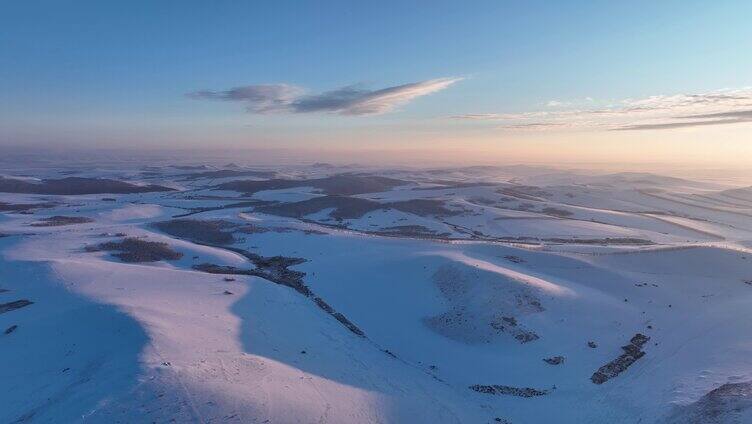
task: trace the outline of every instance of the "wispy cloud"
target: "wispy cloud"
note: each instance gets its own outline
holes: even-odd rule
[[[629,99],[597,108],[585,109],[571,108],[563,110],[548,110],[519,113],[491,113],[456,115],[452,119],[475,121],[492,121],[501,123],[500,129],[517,130],[560,130],[564,129],[632,131],[643,130],[662,130],[735,124],[752,122],[752,88],[732,89],[699,94],[684,94],[665,96],[652,96],[640,99]],[[564,106],[566,102],[556,102],[555,106]],[[553,106],[550,101],[547,106]]]
[[[442,90],[462,79],[460,78],[441,78],[372,90],[355,85],[348,86],[318,94],[306,94],[305,90],[297,86],[286,84],[252,85],[221,91],[203,90],[187,94],[190,98],[242,102],[249,112],[261,114],[276,113],[313,113],[318,112],[345,115],[372,115],[386,113],[416,98]]]
[[[289,104],[304,93],[303,89],[296,86],[285,84],[271,84],[267,85],[256,85],[237,87],[222,91],[215,91],[203,90],[189,93],[188,97],[196,99],[203,99],[241,102],[245,103],[248,111],[254,113],[267,113],[278,112],[286,109]]]

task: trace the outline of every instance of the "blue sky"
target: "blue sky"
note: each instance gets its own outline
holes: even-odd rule
[[[449,146],[456,139],[471,140],[544,140],[552,133],[511,135],[504,128],[564,122],[566,116],[546,116],[544,123],[522,115],[510,120],[505,114],[621,108],[625,99],[644,99],[657,95],[705,94],[723,90],[739,90],[752,85],[752,24],[752,3],[745,1],[580,2],[576,1],[380,2],[348,2],[48,1],[3,2],[0,11],[0,143],[88,143],[157,146],[167,143],[189,146],[210,136],[219,146],[298,145],[346,146],[361,137],[373,145],[388,144],[393,140],[415,140],[416,146],[438,136]],[[442,78],[459,78],[452,84],[361,116],[323,109],[303,114],[288,108],[270,113],[248,113],[248,100],[229,101],[185,95],[204,89],[218,94],[236,87],[278,84],[300,89],[300,100],[357,84],[361,93]],[[704,110],[679,111],[684,114],[738,112],[739,104]],[[452,119],[470,115],[488,115],[483,119]],[[657,123],[666,116],[649,116]],[[608,125],[635,125],[632,121]]]

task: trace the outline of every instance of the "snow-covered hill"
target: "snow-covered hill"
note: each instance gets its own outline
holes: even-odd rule
[[[749,419],[752,377],[752,249],[752,203],[743,188],[649,174],[598,174],[531,167],[477,167],[422,171],[318,167],[269,168],[192,166],[77,168],[75,182],[52,168],[35,169],[32,177],[0,169],[7,180],[24,181],[0,199],[0,422],[395,423],[667,423],[744,422]],[[40,192],[40,181],[51,188],[65,184],[65,193]]]

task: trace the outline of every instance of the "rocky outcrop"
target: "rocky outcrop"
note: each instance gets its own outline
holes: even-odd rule
[[[520,388],[511,386],[499,385],[471,385],[469,388],[480,393],[495,395],[508,395],[522,397],[526,397],[526,398],[546,395],[550,392],[547,390],[542,390],[531,388]]]
[[[565,362],[565,357],[563,356],[552,356],[554,357],[544,358],[543,361],[551,365],[559,365]]]
[[[34,303],[34,302],[24,299],[19,300],[0,304],[0,314],[8,312],[28,306]]]
[[[651,338],[639,333],[630,339],[630,343],[622,347],[624,353],[615,359],[606,364],[597,370],[591,377],[591,381],[596,384],[602,384],[610,379],[615,377],[622,373],[638,359],[645,355],[645,352],[641,349]]]

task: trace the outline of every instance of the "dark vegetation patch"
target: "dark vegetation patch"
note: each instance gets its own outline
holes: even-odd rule
[[[541,213],[549,215],[551,215],[559,217],[568,217],[572,215],[573,215],[573,213],[567,210],[560,209],[552,207],[546,207],[541,210]]]
[[[535,201],[543,201],[545,197],[551,196],[551,193],[547,192],[539,187],[533,186],[521,186],[514,186],[504,187],[497,190],[497,193],[507,196],[514,197],[520,199]]]
[[[444,202],[440,200],[430,199],[411,199],[411,200],[387,203],[386,206],[403,212],[410,213],[421,216],[427,216],[431,215],[436,216],[452,216],[460,214],[461,212],[451,210],[445,207]]]
[[[289,287],[304,296],[313,300],[316,305],[329,314],[351,331],[358,336],[365,337],[365,333],[343,315],[335,310],[322,299],[314,294],[312,290],[302,281],[306,273],[289,269],[289,267],[303,263],[306,259],[300,258],[279,256],[265,257],[243,249],[233,247],[213,245],[209,243],[202,243],[197,243],[225,249],[241,255],[248,259],[256,268],[249,269],[205,263],[192,266],[196,270],[213,274],[228,275],[243,275],[256,276],[271,282]]]
[[[164,221],[153,224],[155,228],[167,234],[201,244],[224,245],[233,243],[235,240],[231,232],[227,232],[228,229],[235,228],[238,224],[223,220],[207,220],[177,219],[176,220]]]
[[[154,224],[158,229],[179,238],[183,238],[198,244],[227,250],[238,254],[249,260],[256,268],[250,269],[206,263],[194,265],[193,269],[207,273],[223,275],[245,275],[256,276],[277,284],[289,287],[306,297],[310,298],[322,309],[336,319],[352,332],[365,338],[364,332],[357,327],[342,314],[337,312],[322,299],[314,294],[303,280],[304,272],[293,270],[289,268],[307,261],[302,258],[279,256],[265,257],[246,250],[225,245],[234,242],[232,234],[224,231],[229,228],[239,228],[254,227],[250,225],[243,227],[231,222],[220,220],[208,221],[186,220],[172,220]]]
[[[438,185],[433,187],[419,187],[412,189],[418,191],[432,190],[455,189],[470,188],[475,187],[494,186],[498,184],[490,182],[459,182],[447,180],[434,180],[427,183]]]
[[[268,214],[298,218],[330,208],[334,209],[329,215],[337,220],[350,219],[357,219],[372,211],[393,209],[422,216],[452,216],[461,213],[447,208],[442,200],[426,199],[416,199],[404,201],[381,203],[372,200],[343,196],[321,196],[297,202],[275,204],[259,207],[257,211]]]
[[[246,224],[237,228],[236,231],[245,234],[258,234],[270,232],[279,233],[289,233],[298,231],[303,233],[306,235],[310,235],[315,234],[319,235],[323,235],[328,234],[322,231],[310,229],[301,229],[289,227],[276,226],[270,227],[265,227],[257,225],[251,224]]]
[[[79,224],[94,222],[93,219],[87,217],[65,216],[51,216],[29,225],[36,227],[44,227],[61,226]]]
[[[34,209],[46,208],[50,208],[56,206],[56,204],[47,202],[48,203],[24,204],[12,204],[0,202],[0,212],[27,212]]]
[[[335,209],[329,215],[337,220],[348,219],[357,219],[369,212],[380,209],[387,209],[381,204],[372,200],[343,196],[321,196],[297,202],[285,203],[263,206],[257,209],[257,211],[273,215],[284,216],[298,218],[330,208]]]
[[[305,296],[313,295],[310,289],[304,284],[303,279],[305,273],[298,271],[288,269],[289,267],[303,263],[306,260],[301,258],[278,256],[266,257],[238,248],[222,246],[222,248],[235,252],[245,257],[254,264],[255,269],[244,269],[231,266],[223,266],[206,263],[196,265],[192,268],[205,272],[216,274],[226,274],[249,275],[257,276],[282,285],[289,286]]]
[[[386,177],[357,174],[342,174],[323,178],[294,180],[290,179],[274,179],[259,181],[233,181],[218,185],[214,189],[236,191],[248,194],[266,190],[273,190],[297,187],[313,187],[321,190],[328,195],[339,195],[343,196],[386,191],[398,186],[409,184],[409,182]]]
[[[520,343],[527,343],[540,339],[537,334],[520,323],[516,315],[535,313],[543,311],[542,305],[536,297],[507,280],[498,278],[492,274],[479,272],[445,264],[438,268],[431,278],[448,304],[447,312],[423,318],[423,322],[431,329],[448,338],[470,344],[489,343],[502,334],[507,334]]]
[[[645,352],[641,349],[651,338],[638,332],[636,335],[631,338],[629,344],[622,346],[623,354],[598,369],[591,377],[591,381],[596,384],[602,384],[610,379],[615,377],[622,373],[638,359],[645,355]]]
[[[545,311],[545,309],[540,302],[539,299],[526,292],[515,294],[515,300],[517,307],[521,310],[525,312],[532,313],[536,313]]]
[[[525,211],[530,211],[534,209],[535,208],[535,204],[526,202],[522,202],[524,203],[520,203],[517,207],[516,210]]]
[[[569,244],[613,245],[654,245],[655,243],[651,240],[635,238],[610,237],[593,239],[569,238],[544,238],[525,236],[479,237],[477,239],[522,243],[529,244],[546,243]]]
[[[273,230],[269,228],[253,224],[247,224],[237,228],[237,231],[244,234],[257,234],[266,233]],[[279,232],[288,232],[292,230],[284,227],[279,227]]]
[[[176,260],[181,258],[184,254],[174,251],[167,243],[161,242],[154,242],[131,237],[118,241],[114,241],[102,243],[94,246],[87,246],[86,250],[90,252],[100,251],[119,252],[112,255],[124,262],[132,263],[153,262],[164,260]]]
[[[481,197],[474,197],[467,200],[471,203],[484,206],[492,206],[498,203],[497,202],[497,201],[493,199],[489,199]]]
[[[365,333],[359,328],[345,317],[342,313],[336,311],[322,299],[317,296],[313,296],[313,301],[323,310],[331,315],[349,330],[358,336],[365,337]]]
[[[556,238],[547,238],[542,240],[546,242],[559,243],[565,244],[567,243],[576,244],[592,244],[615,245],[651,245],[656,244],[650,240],[645,239],[618,237],[613,238],[605,237],[607,238],[595,239],[578,239],[574,238],[570,239]]]
[[[34,303],[34,302],[24,299],[19,300],[0,304],[0,314],[8,312],[28,306]]]
[[[337,311],[314,293],[302,280],[306,273],[289,269],[289,267],[305,262],[306,259],[280,256],[266,257],[238,248],[222,246],[222,248],[235,252],[245,257],[255,265],[256,269],[248,269],[205,263],[193,266],[197,270],[213,274],[238,275],[245,275],[256,276],[275,283],[289,287],[306,297],[311,298],[317,306],[333,317],[356,335],[365,337],[365,333],[343,315]]]
[[[396,226],[386,227],[374,233],[382,235],[391,236],[396,235],[408,237],[429,238],[445,238],[450,236],[450,233],[439,233],[421,225],[402,225]]]
[[[230,177],[248,177],[269,178],[273,177],[277,174],[272,171],[257,171],[249,170],[245,171],[233,170],[219,170],[215,171],[211,171],[194,173],[182,174],[176,176],[189,181],[201,179],[232,178]]]
[[[180,218],[189,216],[204,212],[211,211],[229,209],[246,208],[272,204],[277,202],[272,202],[260,200],[249,200],[247,201],[237,202],[218,206],[206,207],[201,207],[191,208],[185,213],[173,216],[173,218]]]
[[[530,330],[527,330],[519,326],[516,318],[512,316],[501,316],[491,321],[489,325],[496,330],[510,334],[519,342],[523,344],[534,341],[539,339],[539,336],[534,332]]]
[[[523,388],[501,385],[471,385],[469,388],[480,393],[495,395],[508,395],[522,397],[526,397],[526,398],[546,395],[550,392],[547,390],[542,390],[531,388]]]
[[[45,179],[40,182],[31,182],[24,180],[10,178],[0,177],[0,192],[34,194],[59,195],[72,195],[95,194],[111,193],[122,194],[155,192],[174,191],[174,189],[157,185],[146,185],[142,186],[116,180],[93,178],[70,177],[59,179]]]
[[[176,169],[188,171],[197,170],[204,170],[209,169],[209,167],[205,165],[172,165],[171,167]]]
[[[333,317],[349,330],[358,336],[365,337],[365,333],[341,313],[337,311],[321,298],[315,295],[311,289],[304,283],[303,278],[305,273],[288,269],[288,267],[306,261],[300,258],[290,258],[281,256],[265,257],[239,249],[224,247],[248,258],[257,267],[253,269],[247,269],[230,266],[225,266],[207,263],[194,265],[192,269],[213,274],[228,275],[246,275],[259,277],[271,282],[289,287],[306,297],[312,299],[317,306]]]

